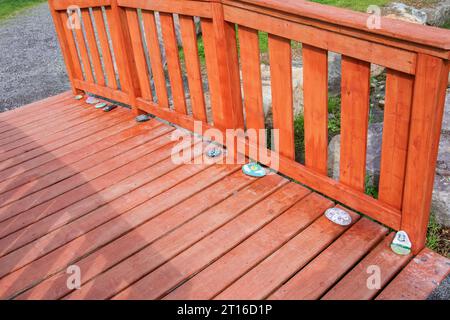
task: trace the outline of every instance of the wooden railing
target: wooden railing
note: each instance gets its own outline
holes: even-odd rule
[[[381,18],[381,28],[369,30],[366,25],[368,15],[302,1],[280,0],[50,0],[50,6],[74,92],[85,91],[128,104],[138,113],[147,112],[191,130],[195,121],[201,121],[204,128],[231,129],[262,129],[266,128],[263,104],[258,31],[267,32],[272,96],[273,127],[280,131],[280,143],[274,149],[279,156],[279,171],[320,192],[397,230],[406,230],[412,239],[415,253],[423,247],[427,227],[449,67],[450,49],[450,31]],[[378,200],[364,193],[369,106],[371,63],[387,68],[386,93],[379,193]],[[338,181],[327,176],[328,120],[328,51],[342,54],[342,82],[340,176]],[[305,165],[295,162],[291,40],[302,43],[304,89]],[[200,18],[210,98],[210,111],[205,100],[205,89],[194,17]],[[66,10],[72,4],[81,8],[82,29],[69,30],[66,22],[68,18]],[[185,68],[181,65],[173,13],[178,15]],[[247,153],[259,147],[245,139]],[[158,35],[157,19],[161,24],[162,40]],[[161,49],[165,52],[167,69],[162,59]],[[187,89],[182,78],[187,77]]]

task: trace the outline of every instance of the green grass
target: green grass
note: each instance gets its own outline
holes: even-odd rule
[[[300,114],[295,117],[294,122],[294,135],[295,147],[296,161],[297,161],[301,163],[305,163],[305,145],[304,124],[304,114]]]
[[[442,27],[443,28],[450,29],[450,20],[446,22]]]
[[[328,102],[328,106],[329,118],[328,122],[329,140],[330,140],[335,136],[339,134],[341,129],[340,123],[341,113],[341,101],[340,97],[330,97]]]
[[[426,246],[430,249],[437,252],[442,255],[450,258],[450,228],[444,228],[438,224],[433,214],[431,214],[429,225],[428,227],[427,240]]]
[[[19,11],[40,3],[47,1],[45,0],[0,0],[0,20],[1,20],[10,16]]]
[[[374,185],[370,182],[370,178],[367,176],[366,175],[365,188],[365,194],[366,194],[376,199],[378,199],[379,190],[378,186]]]
[[[389,0],[311,0],[311,1],[323,4],[335,6],[350,9],[357,11],[361,11],[365,12],[370,5],[384,6],[390,2]]]

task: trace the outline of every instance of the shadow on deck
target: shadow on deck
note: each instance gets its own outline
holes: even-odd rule
[[[198,164],[177,164],[172,161],[171,152],[174,145],[171,135],[176,129],[155,119],[143,124],[136,124],[131,112],[121,108],[107,114],[73,98],[67,93],[0,115],[0,284],[0,297],[6,299],[343,299],[425,299],[450,271],[450,261],[426,249],[416,257],[395,255],[389,248],[393,235],[387,228],[352,212],[354,224],[347,228],[335,225],[322,216],[325,210],[335,205],[332,201],[276,174],[258,180],[243,175],[238,165],[206,163]],[[81,274],[81,289],[70,289],[71,274],[67,272],[69,266],[77,266]]]

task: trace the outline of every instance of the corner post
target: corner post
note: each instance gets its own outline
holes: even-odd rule
[[[417,61],[417,70],[415,82],[412,109],[405,182],[402,212],[401,229],[406,231],[410,237],[413,247],[413,252],[417,253],[425,246],[427,229],[429,220],[432,195],[442,122],[449,69],[448,61],[435,57],[419,53]]]
[[[122,89],[129,94],[129,102],[132,107],[133,111],[136,115],[143,113],[140,109],[137,108],[137,98],[141,96],[139,81],[137,73],[138,71],[135,64],[131,43],[131,36],[129,30],[125,11],[126,9],[119,6],[116,0],[111,0],[111,12],[109,24],[111,29],[111,35],[120,78]]]
[[[220,101],[220,106],[215,106],[213,113],[217,113],[214,119],[215,126],[223,130],[228,129],[244,129],[243,107],[242,102],[240,80],[238,56],[237,49],[235,25],[226,21],[224,15],[224,7],[221,0],[211,0],[212,15],[217,61],[217,68],[219,81]]]
[[[66,28],[65,21],[62,21],[60,16],[55,9],[54,4],[54,0],[49,0],[48,2],[50,11],[54,24],[56,32],[65,63],[67,72],[69,79],[71,87],[72,93],[75,95],[82,93],[82,90],[76,88],[74,82],[76,78],[76,73],[75,68],[74,61],[69,49],[68,40],[65,34],[64,28]],[[78,59],[78,57],[75,58]]]

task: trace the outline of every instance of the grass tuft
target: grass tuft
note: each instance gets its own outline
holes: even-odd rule
[[[7,18],[16,13],[24,9],[28,8],[32,6],[47,1],[45,0],[0,0],[0,20]]]

